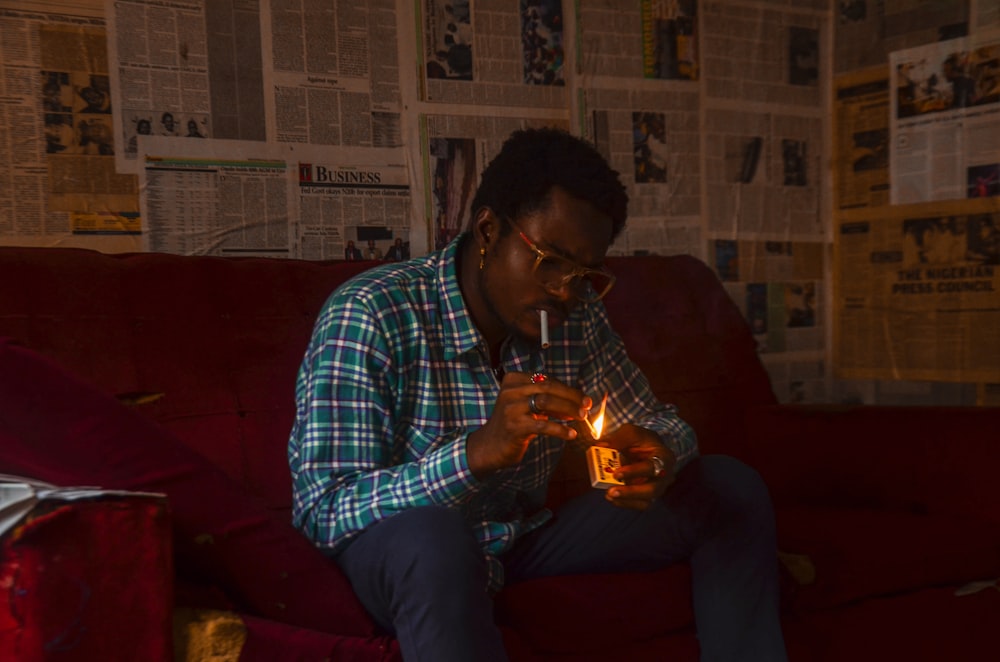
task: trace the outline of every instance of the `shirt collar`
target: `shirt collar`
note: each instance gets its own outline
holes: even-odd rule
[[[465,233],[461,233],[440,251],[437,267],[438,293],[442,315],[443,339],[445,346],[445,358],[450,359],[476,348],[483,342],[482,335],[473,322],[465,303],[458,280],[457,263],[458,252]]]
[[[438,293],[442,315],[444,358],[450,359],[485,346],[485,339],[475,325],[467,308],[458,283],[457,258],[463,237],[468,233],[462,233],[440,251],[437,267]],[[524,371],[542,369],[541,358],[534,355],[532,348],[527,346],[521,341],[509,337],[503,346],[507,349],[504,353],[511,362],[510,367]]]

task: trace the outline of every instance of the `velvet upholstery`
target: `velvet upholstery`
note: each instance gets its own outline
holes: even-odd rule
[[[0,600],[0,659],[23,662],[75,662],[81,660],[169,660],[172,644],[169,624],[173,576],[170,524],[165,499],[133,496],[106,496],[70,501],[53,498],[42,499],[17,527],[8,530],[0,540],[0,581],[5,599]],[[11,440],[0,432],[0,446]]]
[[[0,359],[0,470],[57,482],[165,492],[172,531],[173,567],[172,590],[148,597],[153,602],[234,610],[247,626],[243,660],[397,660],[397,642],[375,629],[337,568],[288,525],[291,495],[285,448],[292,419],[295,374],[317,313],[330,290],[370,264],[149,254],[107,255],[76,249],[0,248],[0,282],[12,284],[0,296]],[[657,393],[695,426],[704,452],[732,454],[749,462],[766,478],[776,504],[780,548],[808,571],[784,574],[784,627],[793,660],[883,660],[891,650],[904,651],[903,660],[988,659],[994,650],[1000,593],[994,589],[959,598],[954,591],[968,581],[1000,577],[1000,503],[994,485],[1000,415],[997,409],[804,408],[777,405],[748,326],[711,270],[693,257],[616,257],[609,262],[620,282],[606,300],[610,316]],[[697,659],[688,568],[684,564],[652,573],[541,578],[509,586],[497,596],[496,617],[513,660]],[[589,487],[579,454],[567,453],[549,490],[553,506]],[[111,564],[106,581],[128,581]]]
[[[373,637],[374,624],[355,598],[342,572],[286,522],[279,520],[256,499],[244,493],[226,474],[156,424],[74,376],[52,360],[0,338],[0,403],[0,431],[6,443],[0,444],[0,472],[28,476],[58,485],[98,485],[106,489],[164,492],[170,505],[177,567],[185,579],[216,585],[232,607],[284,622],[343,635]]]

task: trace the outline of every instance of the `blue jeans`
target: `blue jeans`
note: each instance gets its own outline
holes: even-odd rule
[[[737,460],[722,456],[705,456],[686,466],[663,498],[643,512],[618,508],[605,501],[603,492],[595,489],[566,504],[546,526],[522,538],[503,558],[507,584],[540,576],[657,569],[679,561],[691,562],[695,617],[703,662],[730,661],[783,662],[786,658],[778,613],[778,584],[773,512],[767,490],[757,473]],[[337,559],[366,608],[383,628],[397,636],[405,661],[506,661],[501,637],[493,622],[493,603],[486,589],[486,565],[474,535],[458,513],[438,507],[421,507],[383,520],[358,537]]]

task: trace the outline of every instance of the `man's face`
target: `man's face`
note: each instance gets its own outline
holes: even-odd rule
[[[548,206],[514,220],[516,227],[501,219],[497,228],[505,230],[488,248],[481,283],[484,303],[493,315],[500,320],[510,333],[534,341],[540,337],[540,309],[548,312],[550,329],[560,326],[580,302],[572,285],[550,288],[543,285],[533,272],[537,255],[520,235],[521,231],[540,250],[566,259],[582,267],[597,268],[602,264],[611,242],[612,222],[610,217],[598,211],[593,205],[570,195],[560,188],[553,188]]]

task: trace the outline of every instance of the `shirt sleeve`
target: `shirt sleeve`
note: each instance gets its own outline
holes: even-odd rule
[[[454,505],[462,502],[477,484],[466,462],[466,433],[457,431],[452,439],[425,439],[427,452],[413,462],[395,456],[393,437],[396,368],[380,318],[357,298],[334,295],[316,324],[311,342],[299,372],[296,388],[296,418],[289,444],[289,460],[293,484],[293,522],[320,547],[335,553],[368,526],[399,511],[423,505]]]
[[[585,330],[586,355],[597,358],[591,362],[597,385],[588,389],[591,394],[609,393],[605,426],[607,430],[613,430],[627,422],[656,432],[676,457],[675,472],[699,454],[696,434],[693,428],[679,416],[674,405],[661,402],[654,394],[645,375],[629,357],[623,341],[613,329],[602,304],[587,306]]]

